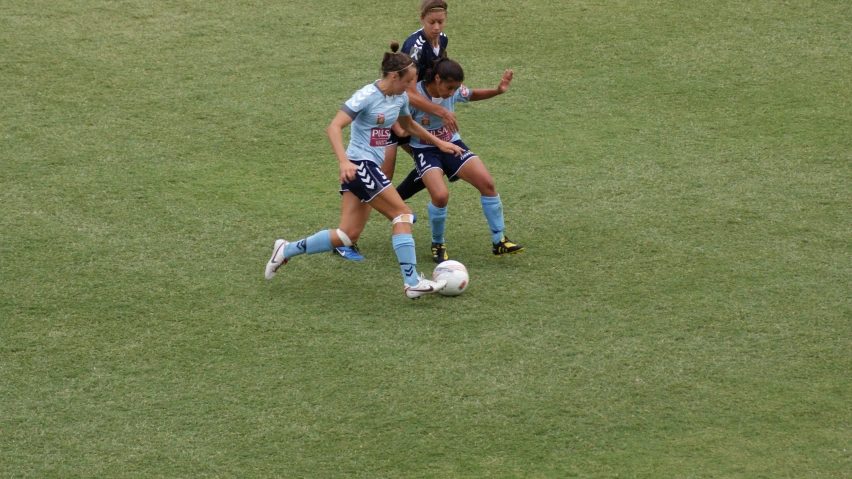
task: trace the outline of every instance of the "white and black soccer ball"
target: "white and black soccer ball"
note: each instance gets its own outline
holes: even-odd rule
[[[462,263],[452,260],[448,260],[437,265],[432,276],[433,280],[447,280],[447,285],[439,293],[445,296],[456,296],[461,294],[469,286],[469,275],[467,269]]]

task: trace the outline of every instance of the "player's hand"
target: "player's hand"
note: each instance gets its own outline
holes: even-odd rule
[[[463,156],[464,150],[457,145],[452,143],[444,141],[437,145],[441,151],[447,153],[451,153],[459,157]]]
[[[348,160],[340,163],[340,167],[339,178],[341,183],[348,183],[354,179],[356,174],[357,168],[352,162]]]
[[[442,109],[444,110],[438,115],[441,119],[444,125],[450,132],[454,132],[458,131],[458,127],[456,119],[456,115],[453,112],[446,109]]]
[[[509,88],[514,74],[513,70],[508,70],[508,69],[504,71],[503,77],[500,83],[497,88],[498,92],[501,94],[505,93]]]

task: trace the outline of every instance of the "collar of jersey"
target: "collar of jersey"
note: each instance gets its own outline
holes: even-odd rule
[[[422,28],[416,32],[414,33],[419,33],[423,39],[426,39],[424,29]],[[439,38],[445,38],[448,36],[443,32],[441,32],[439,36]]]
[[[378,92],[384,96],[387,101],[392,101],[395,95],[393,95],[389,96],[384,94],[378,86],[378,82],[381,81],[377,79],[373,84]]]
[[[422,91],[424,96],[428,98],[432,103],[436,103],[435,100],[437,98],[431,96],[428,92],[426,88],[426,83],[425,79],[420,81]],[[443,102],[444,98],[438,98],[438,103]]]
[[[419,82],[424,96],[428,98],[431,102],[433,99],[426,89],[426,80],[422,80]]]

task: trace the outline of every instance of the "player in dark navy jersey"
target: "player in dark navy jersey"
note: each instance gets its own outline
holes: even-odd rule
[[[423,0],[420,13],[421,29],[413,33],[403,44],[402,51],[411,57],[417,67],[417,82],[422,81],[436,60],[445,56],[449,38],[443,32],[447,19],[447,4],[445,0]],[[451,131],[457,131],[456,118],[454,112],[432,103],[421,95],[413,85],[407,92],[411,106],[427,113],[438,116]],[[409,143],[410,137],[398,124],[393,124],[382,170],[388,179],[393,179],[398,147],[401,146],[410,153]],[[400,186],[399,192],[406,200],[424,188],[415,169],[413,170]],[[365,259],[358,249],[356,245],[335,248],[332,252],[346,259],[360,261]]]
[[[402,51],[410,56],[417,66],[418,82],[426,78],[427,73],[438,59],[447,56],[448,37],[443,31],[447,18],[447,3],[443,0],[424,0],[421,5],[420,21],[423,27],[409,36],[403,45]],[[419,96],[415,88],[408,90],[409,98],[416,96],[415,103],[420,109],[444,118],[448,125],[455,127],[455,117],[454,113],[439,106],[431,106],[426,99]],[[406,146],[409,142],[410,138],[397,124],[388,146],[387,158],[396,159],[396,146],[402,146],[410,153]]]

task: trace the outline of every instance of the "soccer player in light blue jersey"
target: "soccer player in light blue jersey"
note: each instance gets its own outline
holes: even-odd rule
[[[408,37],[402,46],[401,51],[409,55],[417,67],[418,81],[423,80],[435,61],[447,55],[448,36],[442,32],[447,22],[448,6],[446,0],[422,0],[419,17],[422,27]],[[410,153],[409,143],[410,137],[397,125],[393,125],[387,146],[385,160],[382,170],[389,179],[393,177],[398,147],[402,147],[406,152]],[[409,97],[410,105],[422,111],[441,116],[444,123],[454,131],[456,127],[455,113],[424,99],[412,84],[407,92]],[[397,192],[406,200],[425,187],[413,169],[397,188]],[[354,243],[352,246],[334,248],[334,253],[348,260],[363,261],[364,257]]]
[[[432,234],[432,257],[436,264],[449,259],[444,238],[449,192],[443,178],[444,174],[450,179],[461,179],[479,189],[482,209],[491,231],[493,254],[497,256],[520,253],[525,248],[507,239],[505,232],[502,201],[496,189],[493,179],[481,159],[477,156],[462,142],[459,132],[448,128],[439,116],[412,108],[412,118],[439,139],[453,143],[465,151],[461,158],[446,154],[428,139],[412,138],[410,143],[418,175],[429,192],[431,200],[428,206],[429,218]],[[513,78],[513,71],[506,70],[497,88],[471,90],[462,85],[464,73],[459,63],[443,57],[436,62],[427,78],[417,84],[417,89],[424,97],[450,111],[455,111],[455,104],[488,99],[507,92]]]
[[[275,240],[272,256],[265,267],[266,280],[272,279],[283,265],[296,256],[330,251],[336,247],[352,245],[362,232],[373,208],[392,221],[392,242],[403,277],[405,295],[412,299],[438,291],[446,285],[446,281],[431,281],[418,274],[416,268],[415,244],[412,235],[413,214],[381,171],[391,126],[398,121],[412,136],[434,144],[443,152],[461,156],[462,148],[431,135],[421,126],[411,120],[408,97],[405,91],[416,78],[414,63],[407,54],[397,52],[399,44],[392,41],[390,54],[385,52],[382,63],[382,78],[356,92],[341,108],[326,131],[339,164],[340,192],[342,196],[341,219],[337,229],[324,230],[293,243],[282,239]],[[350,144],[344,150],[342,128],[350,125]]]

